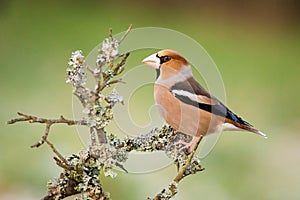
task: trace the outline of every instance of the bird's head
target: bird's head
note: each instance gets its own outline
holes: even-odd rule
[[[173,50],[163,50],[149,56],[142,61],[143,63],[148,65],[156,69],[158,77],[156,78],[166,79],[177,74],[186,75],[182,73],[188,73],[190,76],[191,72],[190,66],[186,59],[177,52]]]

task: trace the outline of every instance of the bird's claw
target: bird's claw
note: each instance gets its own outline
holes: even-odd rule
[[[174,145],[176,149],[180,152],[184,152],[186,154],[190,154],[191,152],[191,146],[194,144],[190,142],[187,142],[180,140],[176,142],[175,141]]]

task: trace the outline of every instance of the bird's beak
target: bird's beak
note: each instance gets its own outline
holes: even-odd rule
[[[156,53],[154,54],[153,54],[147,57],[142,61],[143,63],[152,67],[156,69],[159,69],[160,64],[160,60],[156,55],[158,54]]]

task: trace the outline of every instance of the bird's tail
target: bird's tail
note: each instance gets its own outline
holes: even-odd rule
[[[265,138],[267,138],[266,134],[254,128],[253,127],[251,124],[244,120],[240,117],[235,114],[227,108],[227,113],[225,121],[226,122],[230,124],[234,125],[235,128],[232,130],[242,130],[240,129],[247,131],[252,132],[261,136]]]
[[[243,120],[242,123],[238,123],[238,122],[226,119],[225,123],[226,122],[234,126],[232,127],[234,128],[227,128],[227,130],[236,130],[234,131],[241,130],[248,131],[256,134],[261,136],[265,138],[267,138],[267,135],[260,131],[254,128],[253,127],[251,124]]]
[[[250,126],[244,125],[239,125],[238,127],[241,129],[254,133],[263,137],[267,139],[267,135],[260,131]]]

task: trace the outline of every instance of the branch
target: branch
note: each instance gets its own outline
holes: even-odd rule
[[[205,169],[201,167],[200,162],[201,161],[195,160],[192,162],[196,151],[203,137],[202,135],[194,146],[193,145],[192,151],[188,156],[188,157],[185,163],[182,167],[178,172],[176,176],[170,184],[169,183],[168,189],[165,189],[165,188],[152,199],[148,198],[147,200],[165,200],[173,198],[177,193],[177,191],[178,183],[185,177],[189,175],[194,174],[200,171],[202,171]]]
[[[60,175],[63,177],[58,180],[52,180],[49,184],[48,189],[49,195],[43,199],[53,199],[57,197],[56,192],[58,189],[63,190],[58,193],[61,197],[65,197],[80,193],[80,191],[76,188],[85,183],[83,177],[81,165],[86,171],[87,167],[94,172],[95,166],[90,164],[95,163],[99,159],[103,159],[101,156],[103,152],[107,152],[103,155],[109,156],[105,159],[109,165],[103,165],[96,169],[107,171],[109,176],[113,176],[111,171],[111,162],[115,166],[127,172],[121,163],[124,163],[127,159],[127,153],[134,151],[146,152],[161,151],[165,151],[168,156],[175,160],[178,159],[185,159],[181,157],[182,155],[187,156],[183,151],[176,149],[175,143],[179,140],[185,140],[186,135],[175,131],[169,126],[164,126],[160,129],[154,129],[148,133],[139,135],[132,138],[119,139],[112,134],[108,136],[109,142],[107,148],[103,142],[98,145],[94,141],[88,150],[81,150],[84,153],[74,154],[66,159],[62,156],[51,142],[47,138],[50,128],[53,124],[62,123],[69,125],[87,125],[86,121],[68,120],[62,116],[58,119],[47,119],[21,113],[17,114],[23,117],[10,120],[7,124],[13,124],[17,122],[27,121],[30,123],[41,123],[46,124],[46,129],[41,141],[31,147],[37,147],[46,142],[57,157],[54,157],[56,164],[64,169],[64,172]],[[169,199],[177,194],[177,184],[186,176],[203,170],[197,161],[198,160],[193,160],[195,152],[202,138],[194,145],[191,153],[186,159],[184,164],[168,188],[163,190],[152,199],[154,200]],[[70,173],[83,178],[81,178],[76,180],[69,176]],[[91,163],[90,159],[95,159]],[[99,162],[103,164],[103,161]],[[105,193],[101,193],[102,196]]]
[[[11,120],[6,123],[9,124],[14,124],[14,123],[27,121],[30,123],[37,123],[46,124],[46,127],[43,135],[41,140],[31,145],[31,148],[41,146],[47,140],[50,130],[51,126],[54,124],[66,124],[70,126],[73,125],[87,125],[86,121],[84,120],[69,120],[61,116],[57,119],[49,119],[37,117],[32,115],[28,115],[20,112],[17,112],[18,115],[22,117],[18,118],[16,118]]]
[[[110,144],[113,146],[117,149],[124,149],[127,153],[134,151],[143,152],[166,151],[170,151],[173,149],[169,147],[173,145],[173,143],[172,142],[176,140],[178,135],[177,135],[175,131],[172,127],[166,125],[159,129],[155,128],[149,132],[144,134],[141,134],[135,137],[130,137],[132,138],[127,137],[124,139],[120,139],[115,136],[116,135],[110,134],[108,137]]]
[[[127,36],[130,32],[132,28],[132,23],[119,41],[119,43],[120,45]]]
[[[160,129],[154,129],[147,133],[131,138],[127,138],[120,139],[111,134],[107,135],[105,128],[113,118],[113,108],[116,103],[123,103],[123,97],[119,95],[117,91],[113,90],[108,94],[102,92],[107,88],[114,84],[123,83],[121,79],[117,76],[123,72],[125,68],[125,64],[130,53],[120,54],[118,48],[127,36],[131,30],[131,25],[119,40],[113,37],[112,29],[109,30],[109,37],[103,40],[102,47],[99,49],[95,68],[91,68],[85,61],[84,56],[81,50],[73,51],[68,64],[66,82],[73,84],[73,93],[80,101],[83,107],[83,113],[87,115],[80,120],[70,120],[61,116],[57,119],[47,119],[21,113],[16,113],[21,117],[10,120],[6,123],[13,124],[19,122],[24,122],[45,124],[45,129],[41,140],[30,146],[33,147],[38,147],[45,143],[49,146],[55,155],[54,159],[57,165],[64,169],[58,178],[53,179],[48,182],[48,195],[43,199],[62,199],[72,195],[81,193],[80,199],[94,199],[107,200],[111,199],[109,192],[104,192],[99,175],[103,174],[112,178],[116,176],[115,168],[120,168],[126,172],[128,171],[122,166],[128,159],[129,152],[136,151],[143,152],[164,151],[166,155],[173,159],[178,168],[178,173],[167,189],[164,189],[151,200],[169,200],[177,194],[177,184],[185,177],[203,170],[200,164],[200,160],[195,157],[195,152],[202,138],[202,136],[193,147],[192,152],[188,154],[180,148],[176,146],[177,141],[188,141],[193,137],[175,131],[169,126],[165,126]],[[53,124],[80,125],[86,126],[90,129],[91,139],[90,144],[88,148],[83,149],[79,152],[66,157],[63,156],[48,139],[51,127]],[[87,71],[93,75],[96,86],[92,88],[86,87]]]
[[[177,183],[181,181],[186,175],[185,173],[190,165],[191,165],[192,158],[193,158],[196,151],[203,137],[202,134],[200,138],[194,146],[192,150],[192,151],[188,157],[188,158],[184,166],[179,171],[177,175],[174,179],[173,181]]]
[[[68,163],[66,159],[60,154],[51,142],[46,139],[45,138],[45,142],[49,145],[53,152],[57,155],[59,159],[55,158],[53,158],[57,161],[56,162],[60,161],[61,163],[60,167],[61,165],[62,167],[67,169],[71,169],[68,165]]]
[[[116,66],[111,68],[109,72],[107,71],[102,72],[102,75],[103,83],[98,82],[97,87],[95,92],[96,96],[101,93],[101,91],[107,87],[113,85],[111,84],[120,83],[118,82],[125,83],[121,80],[123,79],[119,79],[111,80],[113,75],[113,77],[118,75],[124,71],[124,66],[130,54],[129,52],[119,56],[123,58],[122,59],[118,64],[117,62]],[[96,101],[100,98],[98,96],[95,101]]]

